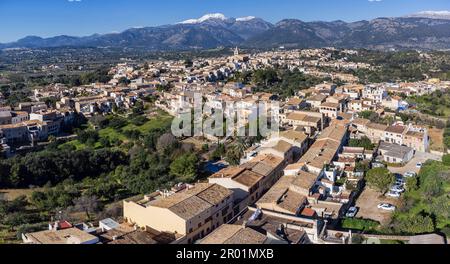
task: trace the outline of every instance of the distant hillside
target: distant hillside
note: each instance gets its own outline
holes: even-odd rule
[[[443,12],[433,13],[423,12],[400,18],[379,18],[369,21],[362,21],[347,23],[342,21],[324,22],[320,21],[312,22],[304,22],[300,20],[292,19],[283,20],[274,25],[259,18],[252,17],[236,18],[227,18],[221,14],[210,14],[198,19],[191,19],[172,25],[167,25],[156,27],[132,28],[120,33],[103,35],[97,34],[85,37],[58,36],[50,38],[42,38],[34,36],[26,37],[13,43],[0,44],[0,48],[34,48],[70,46],[75,47],[121,47],[144,48],[150,50],[180,50],[216,48],[220,46],[229,47],[237,45],[252,48],[273,48],[281,46],[288,48],[302,48],[332,46],[350,48],[386,49],[394,48],[399,49],[450,49],[450,19],[444,19],[448,14]]]
[[[245,42],[245,46],[256,47],[275,47],[279,46],[294,47],[309,47],[332,46],[352,48],[386,49],[391,48],[403,49],[408,48],[435,49],[450,49],[450,20],[425,18],[379,18],[369,21],[362,21],[351,23],[346,23],[341,21],[329,22],[303,22],[299,20],[284,20],[276,24],[274,28],[253,37]]]

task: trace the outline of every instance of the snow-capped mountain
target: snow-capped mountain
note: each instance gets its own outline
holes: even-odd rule
[[[253,17],[233,18],[227,18],[224,14],[218,13],[207,14],[197,19],[190,19],[177,24],[152,27],[136,27],[120,32],[102,35],[98,34],[91,36],[83,37],[58,36],[50,38],[43,38],[32,36],[21,39],[14,43],[0,44],[0,48],[23,47],[35,48],[44,47],[59,47],[63,46],[90,47],[141,47],[154,50],[176,49],[179,50],[185,49],[212,48],[219,46],[234,46],[243,42],[249,38],[262,33],[273,27],[272,24],[261,19]]]
[[[242,22],[246,21],[250,21],[254,19],[256,19],[256,17],[252,16],[246,16],[248,17],[236,18],[236,21]]]
[[[450,20],[450,11],[424,11],[413,14],[406,16],[409,17],[426,18],[437,19],[443,19]]]
[[[227,18],[224,14],[218,13],[214,13],[212,14],[207,14],[197,19],[189,19],[181,22],[178,24],[197,24],[202,23],[208,20],[223,20],[223,21],[227,20]]]
[[[211,14],[207,14],[197,19],[188,19],[177,24],[180,25],[194,25],[214,27],[221,27],[231,31],[236,34],[243,39],[247,39],[258,34],[263,32],[273,27],[271,23],[267,22],[262,19],[257,18],[253,16],[249,16],[237,18],[227,18],[224,14],[218,13]]]
[[[197,19],[190,19],[177,23],[180,24],[199,24],[205,22],[209,20],[215,20],[233,22],[247,22],[252,20],[257,19],[257,18],[253,16],[249,16],[237,18],[227,18],[224,14],[220,13],[213,13],[211,14],[207,14]]]

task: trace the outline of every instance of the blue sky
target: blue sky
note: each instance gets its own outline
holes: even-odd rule
[[[88,35],[95,33],[104,33],[119,32],[131,27],[152,26],[174,23],[191,18],[197,18],[207,13],[222,13],[229,17],[257,16],[272,22],[277,22],[284,18],[295,18],[307,21],[318,20],[330,21],[339,19],[347,21],[353,21],[378,17],[400,16],[426,10],[450,10],[450,0],[445,0],[0,0],[0,42],[14,41],[28,35],[34,35],[46,37],[64,34],[77,36]]]

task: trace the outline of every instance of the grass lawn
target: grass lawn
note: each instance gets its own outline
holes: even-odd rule
[[[121,140],[122,141],[126,141],[127,139],[123,134],[116,130],[112,128],[107,128],[99,130],[99,134],[100,138],[106,138],[110,140],[111,141]]]
[[[10,201],[22,196],[30,197],[33,192],[35,191],[39,191],[42,189],[40,188],[37,188],[33,189],[0,189],[0,200],[6,200]]]
[[[0,225],[0,244],[18,244],[22,242],[23,241],[18,240],[15,232],[8,231],[6,227]]]
[[[148,133],[152,130],[155,129],[169,126],[173,119],[173,117],[166,113],[162,111],[158,111],[156,117],[151,117],[149,121],[144,124],[140,126],[135,125],[130,122],[124,127],[120,131],[116,129],[110,127],[102,129],[98,131],[100,139],[105,138],[112,142],[118,141],[127,142],[128,138],[123,134],[123,131],[137,130],[141,132],[142,136]],[[87,146],[77,140],[73,140],[59,146],[59,148],[63,148],[68,145],[74,146],[77,150],[81,150],[86,148]],[[101,148],[102,146],[100,142],[96,142],[93,148]]]
[[[173,118],[173,117],[164,112],[159,112],[158,116],[152,118],[142,126],[137,126],[133,124],[129,124],[123,128],[123,131],[133,130],[137,130],[141,132],[143,134],[145,134],[155,129],[168,126],[172,122]]]

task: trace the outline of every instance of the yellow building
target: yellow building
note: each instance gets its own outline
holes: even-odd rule
[[[173,194],[157,193],[147,196],[141,201],[124,200],[124,219],[129,223],[144,229],[150,228],[160,232],[174,233],[180,238],[177,243],[192,243],[204,237],[218,227],[232,219],[233,215],[232,204],[233,204],[232,191],[216,184],[202,183]]]

